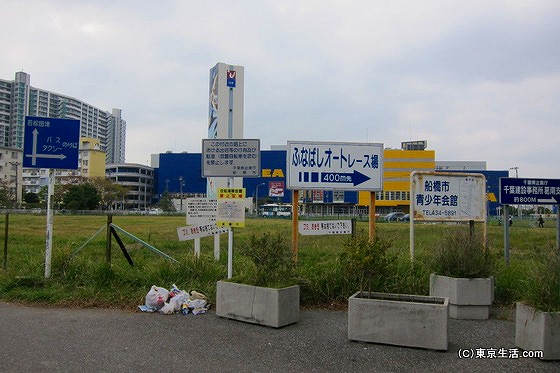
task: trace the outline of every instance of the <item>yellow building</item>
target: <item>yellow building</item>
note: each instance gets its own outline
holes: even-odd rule
[[[101,150],[100,140],[91,138],[81,138],[80,142],[79,157],[79,170],[81,176],[90,178],[93,177],[105,177],[106,153]]]
[[[383,184],[383,191],[376,193],[376,213],[384,214],[394,211],[400,211],[408,213],[410,206],[410,173],[413,171],[434,171],[435,167],[435,150],[405,150],[408,143],[403,143],[403,149],[384,149]],[[369,192],[359,192],[359,205],[369,205]]]

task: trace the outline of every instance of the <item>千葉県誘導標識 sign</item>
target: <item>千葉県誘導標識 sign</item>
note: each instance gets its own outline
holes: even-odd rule
[[[515,204],[529,204],[534,205],[553,204],[560,204],[560,179],[517,178],[500,178],[499,185],[500,188],[499,199],[500,204],[506,205]]]
[[[80,121],[72,119],[52,118],[27,116],[25,119],[23,161],[23,167],[34,168],[61,169],[78,169],[79,140],[80,136]]]
[[[343,143],[287,141],[287,188],[292,189],[317,189],[348,190],[378,191],[382,190],[383,184],[382,172],[383,168],[383,144],[375,143]]]

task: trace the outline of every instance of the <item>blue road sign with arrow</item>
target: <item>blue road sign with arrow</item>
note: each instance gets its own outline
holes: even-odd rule
[[[516,204],[545,205],[560,205],[560,179],[508,178],[500,178],[499,184],[500,186],[500,203],[504,205]]]
[[[80,134],[80,121],[71,119],[40,117],[27,116],[25,120],[24,141],[24,152],[23,167],[32,168],[65,169],[78,169],[79,140]]]

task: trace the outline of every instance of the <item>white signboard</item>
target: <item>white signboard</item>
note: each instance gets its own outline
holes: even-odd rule
[[[219,227],[215,224],[211,223],[213,224],[197,225],[181,227],[177,228],[178,237],[180,241],[190,240],[193,239],[205,237],[207,236],[220,234],[229,232],[226,228]]]
[[[210,223],[216,223],[217,211],[217,199],[199,198],[187,198],[186,201],[187,210],[186,217],[186,223],[189,225],[198,225]]]
[[[486,180],[483,174],[467,173],[429,172],[416,171],[411,173],[411,203],[413,210],[413,220],[460,221],[486,221]]]
[[[383,144],[375,143],[345,143],[311,142],[287,141],[287,189],[353,190],[374,191],[381,191],[383,187]]]
[[[303,235],[321,235],[344,234],[352,234],[352,225],[351,220],[328,220],[326,221],[299,221],[298,224],[299,233]]]
[[[260,177],[260,139],[203,139],[202,146],[202,177]]]

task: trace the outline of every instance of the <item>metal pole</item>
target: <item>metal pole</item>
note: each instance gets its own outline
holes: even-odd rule
[[[112,215],[108,215],[107,218],[107,225],[106,230],[107,228],[106,235],[106,252],[105,250],[106,262],[107,264],[111,264],[111,260],[112,240],[111,233]]]
[[[231,279],[233,275],[233,230],[230,226],[228,233],[228,279]]]
[[[375,202],[376,196],[375,192],[370,192],[369,217],[369,240],[372,241],[375,239],[375,206],[376,206]]]
[[[45,259],[45,278],[49,278],[51,274],[52,248],[53,217],[53,210],[52,208],[54,191],[55,181],[55,176],[54,169],[49,169],[49,182],[48,186],[47,209],[47,223],[46,236]]]
[[[504,253],[506,265],[509,265],[510,256],[509,249],[509,205],[504,205],[503,225],[504,227]]]

